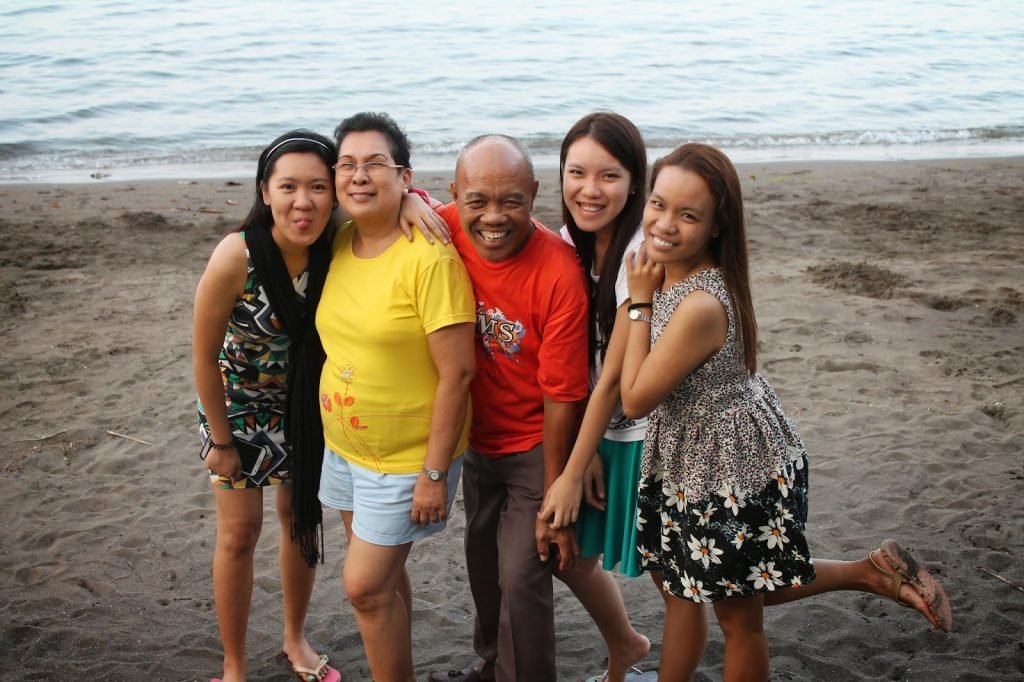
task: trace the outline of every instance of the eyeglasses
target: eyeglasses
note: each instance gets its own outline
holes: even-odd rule
[[[333,166],[336,171],[336,175],[345,178],[353,177],[359,169],[363,169],[370,177],[382,177],[387,173],[388,169],[404,169],[405,167],[401,165],[390,164],[379,161],[372,161],[359,164],[352,162],[341,162],[337,163]]]

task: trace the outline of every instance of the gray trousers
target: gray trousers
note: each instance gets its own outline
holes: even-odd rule
[[[474,649],[486,662],[481,679],[495,678],[498,682],[552,682],[556,680],[551,560],[542,563],[536,551],[535,525],[544,489],[544,467],[542,446],[538,446],[529,451],[491,460],[470,449],[463,458],[463,493],[466,513],[465,550],[470,585],[476,609]]]

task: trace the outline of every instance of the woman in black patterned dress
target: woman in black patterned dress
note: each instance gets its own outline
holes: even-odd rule
[[[307,330],[326,274],[333,226],[329,226],[335,203],[333,168],[336,147],[328,138],[299,129],[278,138],[261,153],[257,170],[253,206],[242,225],[218,244],[196,289],[193,341],[193,363],[199,402],[200,423],[217,511],[217,536],[213,566],[214,598],[224,651],[223,680],[244,680],[246,675],[245,643],[253,581],[253,555],[263,522],[263,487],[277,489],[276,508],[281,527],[279,555],[284,616],[284,653],[297,673],[305,671],[321,681],[338,682],[340,674],[305,641],[304,625],[315,575],[315,557],[305,556],[293,528],[293,493],[297,451],[316,451],[319,425],[314,419],[301,426],[296,420],[304,413],[316,414],[316,380],[301,389],[295,376],[300,353],[311,371],[319,360],[319,342]],[[245,476],[240,452],[255,445],[267,453],[262,472]],[[306,542],[307,554],[317,554],[314,542]],[[296,444],[296,430],[309,437]],[[313,405],[305,407],[300,393]]]
[[[198,395],[200,431],[217,509],[217,535],[213,565],[213,588],[224,653],[223,681],[245,680],[245,645],[253,581],[253,555],[263,524],[263,488],[276,489],[276,511],[280,523],[279,554],[284,625],[283,658],[299,679],[338,682],[342,676],[306,642],[304,627],[318,561],[322,554],[321,509],[317,494],[324,445],[318,391],[323,349],[315,330],[314,315],[329,267],[334,226],[336,145],[330,139],[304,129],[282,134],[263,150],[258,162],[253,203],[242,224],[218,244],[196,289],[193,335],[193,367]],[[444,223],[428,207],[403,201],[401,228],[408,237],[413,223],[431,240],[430,229],[442,240],[448,237]],[[243,451],[265,453],[257,471],[243,472]]]
[[[852,589],[885,594],[922,612],[934,626],[947,630],[952,622],[942,586],[895,542],[888,540],[859,562],[811,561],[804,533],[807,516],[808,468],[805,447],[770,386],[756,371],[756,327],[750,296],[742,200],[737,172],[722,152],[706,145],[686,144],[659,160],[652,169],[651,192],[643,215],[645,245],[627,260],[627,280],[634,309],[621,379],[622,405],[628,417],[651,414],[644,445],[638,510],[638,548],[644,568],[660,572],[667,599],[659,680],[689,680],[700,661],[707,636],[706,604],[712,603],[725,638],[724,679],[768,679],[769,657],[762,621],[762,607],[832,590]]]

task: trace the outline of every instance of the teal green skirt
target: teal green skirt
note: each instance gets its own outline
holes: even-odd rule
[[[597,451],[603,463],[606,492],[606,511],[596,510],[583,500],[576,526],[577,537],[583,557],[603,555],[602,565],[605,570],[615,570],[628,577],[638,577],[641,573],[637,542],[636,512],[643,441],[621,442],[603,439]]]

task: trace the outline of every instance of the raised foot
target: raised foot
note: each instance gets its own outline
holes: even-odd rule
[[[893,539],[886,539],[879,548],[869,553],[868,559],[878,571],[889,578],[888,595],[899,604],[916,610],[923,614],[935,628],[945,631],[950,631],[952,627],[952,616],[950,602],[943,586],[929,571],[918,563],[906,548]]]

